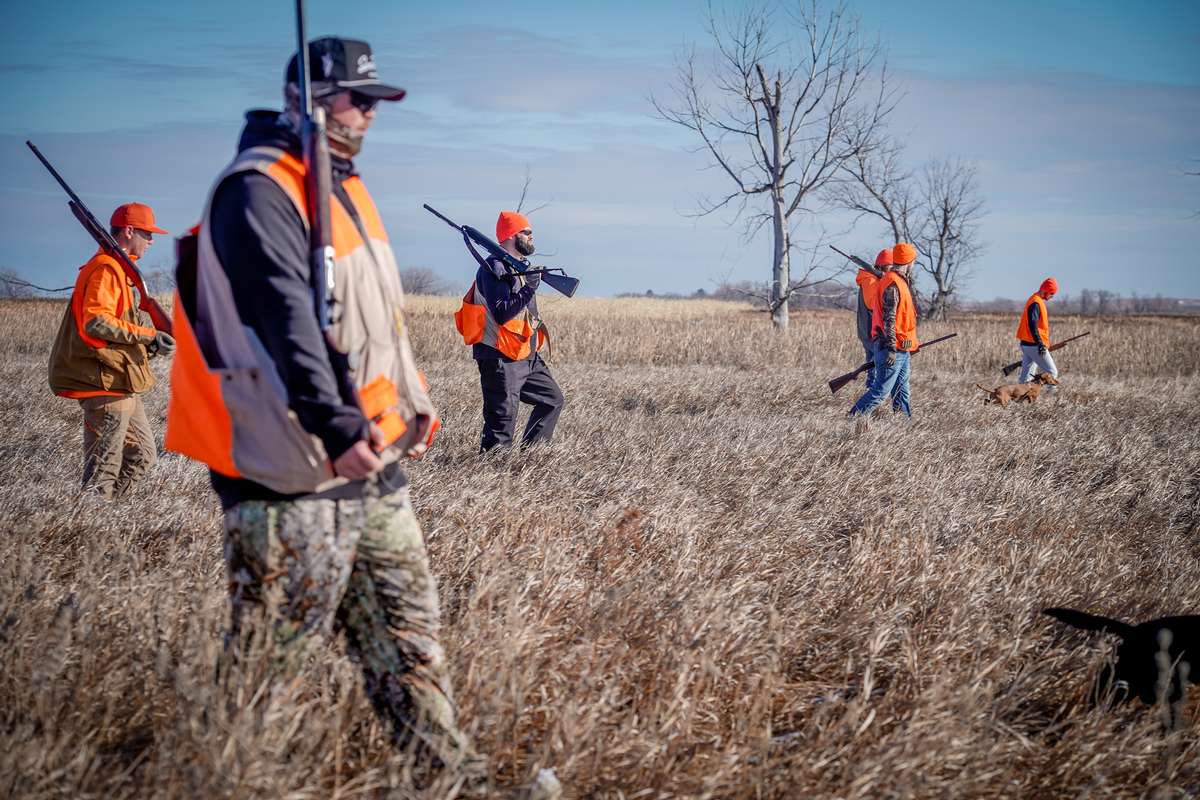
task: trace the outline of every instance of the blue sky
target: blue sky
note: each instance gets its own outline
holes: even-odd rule
[[[486,231],[500,208],[515,206],[527,167],[532,175],[531,202],[550,204],[534,216],[540,247],[583,280],[585,294],[711,289],[721,278],[763,280],[769,275],[769,240],[743,241],[725,217],[691,218],[697,198],[725,188],[686,133],[654,118],[646,98],[664,92],[677,53],[690,42],[703,47],[703,2],[512,3],[447,2],[420,5],[364,0],[350,5],[308,0],[311,35],[334,33],[371,40],[384,78],[409,89],[409,99],[381,111],[358,162],[379,204],[403,266],[429,266],[456,284],[469,283],[473,265],[458,239],[420,208],[422,201]],[[966,291],[973,298],[1024,297],[1047,275],[1054,274],[1069,294],[1085,287],[1200,297],[1200,179],[1181,174],[1200,167],[1200,2],[856,2],[864,29],[878,35],[905,96],[891,121],[915,168],[925,159],[947,157],[977,161],[987,211],[980,233],[986,247]],[[93,3],[63,1],[8,7],[0,60],[6,114],[0,122],[0,265],[44,285],[66,285],[91,251],[54,185],[22,145],[32,137],[101,217],[128,199],[152,203],[164,228],[178,232],[198,220],[212,178],[232,153],[245,109],[278,106],[282,69],[294,42],[291,2],[124,2],[99,12]],[[863,223],[841,238],[848,248],[868,255],[884,244],[880,230]],[[163,240],[146,257],[149,265],[171,263],[170,242]],[[846,221],[832,214],[823,222],[838,230]]]

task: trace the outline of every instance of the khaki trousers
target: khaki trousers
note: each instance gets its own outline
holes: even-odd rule
[[[156,446],[154,436],[140,396],[129,395],[121,397],[95,397],[80,400],[84,418],[84,463],[82,479],[82,488],[96,493],[106,499],[114,499],[127,493],[133,483],[142,478],[156,462]]]

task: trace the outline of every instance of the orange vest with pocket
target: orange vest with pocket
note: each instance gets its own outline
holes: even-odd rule
[[[1048,347],[1050,343],[1050,339],[1047,308],[1044,300],[1040,294],[1036,293],[1028,299],[1021,315],[1016,335],[1018,339],[1027,344],[1035,344],[1035,339],[1029,327],[1028,317],[1030,306],[1036,304],[1040,312],[1037,330],[1042,343]]]
[[[898,293],[898,303],[896,311],[895,334],[896,350],[903,352],[914,352],[920,347],[917,335],[917,318],[915,306],[908,284],[897,272],[890,270],[878,282],[875,306],[873,310],[872,332],[877,335],[884,330],[883,309],[883,299],[885,291],[891,286],[895,286]]]
[[[254,481],[278,492],[291,494],[321,492],[347,482],[335,476],[321,440],[305,431],[289,406],[285,387],[264,346],[239,319],[230,286],[213,244],[210,226],[212,192],[197,234],[194,265],[180,264],[174,314],[177,348],[172,368],[165,447],[202,462],[221,475]],[[416,442],[416,416],[431,416],[435,432],[439,424],[423,377],[416,368],[404,319],[404,299],[397,262],[375,206],[361,179],[354,175],[341,182],[359,220],[332,194],[330,200],[333,251],[333,315],[327,335],[332,348],[345,355],[363,413],[382,429],[389,444],[378,455],[386,464],[396,460]],[[254,170],[273,179],[293,202],[302,220],[307,220],[304,165],[297,157],[273,147],[254,147],[241,152],[214,183],[213,192],[228,175]]]
[[[144,342],[154,339],[155,328],[142,325],[136,292],[116,260],[99,250],[80,270],[51,353],[49,372],[50,387],[58,396],[79,399],[100,396],[124,396],[147,392],[155,383]],[[98,338],[88,333],[88,326],[96,317],[103,317],[106,324],[130,340],[122,342]]]
[[[540,320],[533,319],[527,309],[504,324],[499,324],[474,281],[463,298],[461,308],[454,314],[456,328],[467,346],[481,343],[494,348],[511,360],[522,360],[530,357],[531,349],[539,352],[546,339]],[[524,285],[524,279],[515,275],[519,287]]]

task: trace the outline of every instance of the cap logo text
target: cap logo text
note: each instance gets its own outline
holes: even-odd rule
[[[373,60],[373,56],[369,54],[361,54],[357,60],[357,71],[359,75],[367,74],[370,77],[375,77],[376,73],[376,66]]]

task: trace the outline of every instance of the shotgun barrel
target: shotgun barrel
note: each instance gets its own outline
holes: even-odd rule
[[[857,256],[851,255],[846,253],[830,243],[829,247],[840,255],[854,263],[858,266],[869,271],[875,272],[876,268],[870,265],[863,259]]]
[[[567,297],[572,297],[578,288],[579,280],[567,275],[563,269],[541,267],[531,268],[514,257],[480,231],[470,226],[458,224],[427,204],[423,204],[423,208],[433,214],[463,235],[465,244],[479,262],[484,263],[471,244],[473,242],[483,248],[492,256],[499,260],[514,274],[533,275],[540,275],[542,281]]]
[[[55,179],[69,197],[68,207],[77,220],[107,254],[118,262],[126,276],[138,291],[140,297],[139,308],[148,313],[155,328],[170,335],[172,331],[171,321],[165,310],[147,290],[142,275],[134,263],[115,241],[108,228],[100,223],[48,160],[32,142],[27,140],[26,145]]]
[[[1090,334],[1090,330],[1069,338],[1047,348],[1050,351],[1056,351],[1074,340],[1082,338]],[[1003,375],[1008,376],[1022,365],[1022,361],[1015,361],[1001,368]]]
[[[302,142],[309,235],[309,263],[315,313],[321,330],[327,332],[331,325],[334,282],[333,250],[330,218],[331,164],[325,129],[325,109],[312,101],[311,70],[306,29],[304,0],[295,0],[297,40],[297,74],[300,99],[301,124],[300,137]]]

